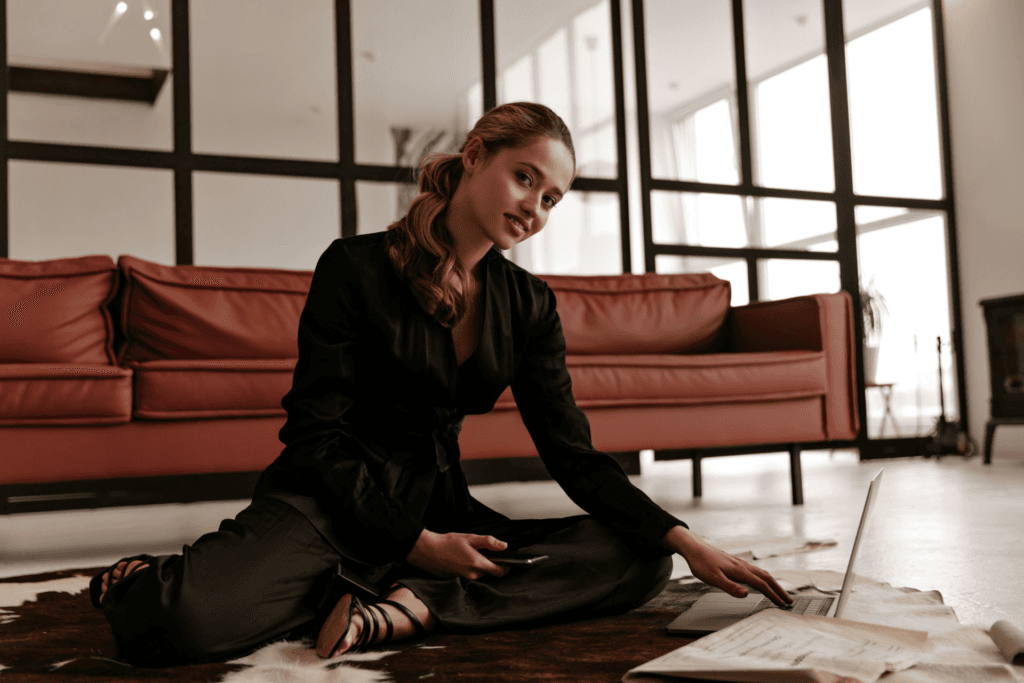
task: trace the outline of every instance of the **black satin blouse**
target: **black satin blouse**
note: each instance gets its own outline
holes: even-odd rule
[[[298,328],[299,355],[291,389],[281,400],[288,417],[278,436],[286,448],[261,476],[254,495],[278,497],[299,509],[350,559],[373,567],[403,561],[425,527],[437,532],[461,530],[476,520],[504,517],[472,498],[459,464],[458,436],[465,414],[486,414],[509,384],[525,424],[548,471],[578,506],[617,532],[668,556],[658,542],[673,525],[685,525],[632,485],[615,459],[592,448],[588,418],[575,404],[565,360],[565,343],[554,294],[545,282],[505,259],[495,246],[484,257],[482,330],[477,350],[459,367],[452,333],[422,309],[406,282],[399,278],[387,257],[383,232],[334,240],[318,260]]]

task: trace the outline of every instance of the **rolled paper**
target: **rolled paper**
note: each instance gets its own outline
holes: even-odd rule
[[[990,630],[990,637],[1008,661],[1015,665],[1024,665],[1024,631],[1008,621],[1001,620],[994,623]]]

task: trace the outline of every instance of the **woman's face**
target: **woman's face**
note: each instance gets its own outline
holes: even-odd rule
[[[551,211],[561,200],[572,182],[574,165],[570,152],[562,142],[545,136],[540,136],[527,146],[516,148],[502,148],[487,156],[479,138],[475,138],[467,144],[463,154],[464,174],[461,182],[469,182],[467,187],[472,220],[487,238],[501,249],[506,250],[543,229]]]

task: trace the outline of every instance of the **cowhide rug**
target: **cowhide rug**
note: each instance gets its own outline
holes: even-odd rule
[[[312,641],[275,642],[242,658],[228,662],[156,669],[136,668],[118,659],[107,621],[89,602],[88,582],[103,566],[0,579],[0,681],[16,683],[52,682],[87,683],[144,681],[250,683],[401,683],[417,681],[503,682],[528,680],[618,682],[626,671],[690,641],[665,634],[664,626],[708,588],[700,583],[672,581],[662,594],[641,608],[619,616],[494,633],[475,634],[433,633],[423,639],[392,643],[388,649],[322,660],[315,655]]]

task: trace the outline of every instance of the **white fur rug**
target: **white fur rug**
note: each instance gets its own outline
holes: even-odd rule
[[[391,680],[389,674],[360,666],[381,660],[394,652],[384,651],[344,655],[328,660],[319,659],[313,648],[315,643],[308,641],[280,641],[271,643],[244,657],[228,662],[248,667],[226,675],[220,680],[225,683],[382,683]],[[87,599],[88,584],[91,577],[77,575],[38,583],[0,583],[0,628],[16,620],[18,615],[10,609],[36,600],[38,595],[45,592],[63,592]],[[51,663],[50,668],[55,671],[76,660],[70,659]],[[3,662],[3,652],[0,650],[0,671],[11,668]],[[128,668],[127,663],[117,662]]]
[[[380,683],[392,680],[390,676],[383,672],[360,668],[351,664],[377,661],[393,653],[388,651],[344,655],[328,660],[321,659],[315,654],[312,641],[279,641],[268,645],[249,655],[229,662],[233,664],[243,664],[251,667],[227,675],[222,679],[223,683]]]

